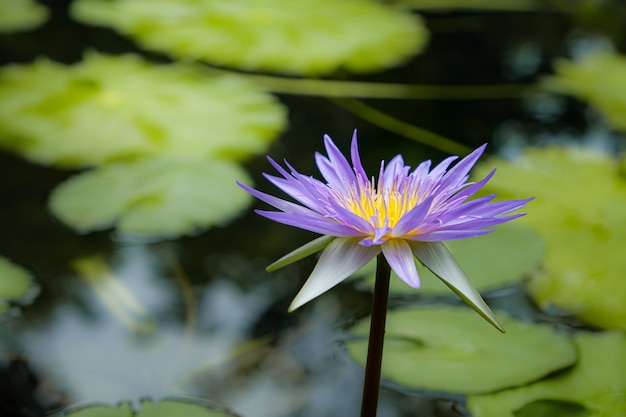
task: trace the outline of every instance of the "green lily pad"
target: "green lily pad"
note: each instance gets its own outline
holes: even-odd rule
[[[400,4],[420,10],[467,10],[517,11],[530,11],[539,9],[539,4],[534,0],[509,0],[505,1],[499,0],[393,0],[394,3]]]
[[[388,312],[382,373],[383,377],[407,387],[458,393],[484,393],[529,383],[557,370],[570,366],[576,361],[576,352],[570,339],[547,326],[518,321],[501,312],[496,316],[508,333],[502,334],[496,331],[470,309],[442,306],[432,306]],[[347,350],[357,362],[364,366],[367,354],[367,340],[357,340],[346,343]],[[351,333],[357,335],[367,335],[369,331],[369,320],[364,320],[351,329]]]
[[[479,166],[475,173],[479,177],[497,166],[498,172],[485,188],[484,193],[496,192],[503,198],[519,198],[523,196],[533,195],[537,198],[528,205],[528,215],[516,221],[532,227],[546,241],[547,251],[541,271],[533,275],[528,286],[530,293],[538,304],[544,308],[555,306],[598,327],[626,330],[626,304],[624,300],[626,285],[623,275],[626,265],[626,221],[623,211],[626,206],[626,180],[620,173],[619,162],[608,156],[577,148],[550,147],[543,149],[529,149],[522,158],[514,162],[492,160]]]
[[[109,26],[134,39],[146,48],[168,53],[178,58],[197,59],[228,67],[286,73],[317,75],[331,73],[343,68],[352,72],[368,72],[387,69],[406,60],[421,50],[427,41],[428,33],[419,16],[369,0],[298,0],[286,2],[279,0],[79,0],[72,4],[71,12],[76,19],[87,23]]]
[[[467,405],[473,416],[478,417],[519,417],[524,409],[538,400],[553,400],[576,404],[581,416],[598,417],[613,417],[626,415],[626,335],[618,332],[590,333],[575,334],[574,340],[579,353],[579,360],[576,366],[567,371],[530,385],[493,394],[468,397]],[[555,414],[550,417],[558,417],[563,414]],[[583,407],[588,414],[582,414]],[[579,416],[573,413],[566,416]]]
[[[54,417],[170,417],[174,416],[197,417],[234,417],[234,415],[225,411],[212,408],[205,405],[188,401],[176,400],[164,400],[157,402],[153,402],[150,400],[142,400],[140,410],[136,412],[133,411],[131,405],[126,401],[115,406],[99,405],[88,405],[72,411],[66,411],[59,414],[55,414]]]
[[[154,238],[169,237],[195,232],[201,229],[226,222],[241,213],[250,203],[251,197],[234,185],[237,179],[249,183],[251,179],[243,169],[236,164],[218,160],[190,159],[151,159],[133,163],[108,165],[73,177],[54,189],[49,202],[51,210],[60,220],[82,233],[115,226],[117,231],[123,234],[138,235]]]
[[[556,75],[546,79],[544,85],[549,89],[556,92],[572,95],[580,99],[588,101],[602,112],[609,124],[616,129],[626,132],[626,57],[610,52],[602,52],[589,55],[579,61],[559,60],[555,62]]]
[[[264,152],[286,124],[286,111],[273,97],[234,75],[212,76],[183,64],[157,65],[149,63],[134,55],[112,57],[93,52],[87,54],[82,62],[69,67],[42,58],[30,64],[7,66],[0,70],[0,145],[39,163],[73,168],[98,165],[115,161],[159,156],[178,157],[214,157],[239,159]]]
[[[474,238],[445,242],[447,246],[476,289],[482,292],[489,291],[518,282],[524,278],[528,277],[538,269],[545,252],[545,246],[537,234],[527,226],[511,223],[498,226],[492,233]],[[450,289],[438,278],[420,263],[416,262],[422,285],[417,290],[407,285],[392,272],[392,278],[390,282],[390,293],[395,295],[414,294],[433,296],[446,295],[451,294]],[[366,276],[364,283],[373,290],[375,279],[375,260],[358,272],[354,276]]]
[[[514,417],[590,417],[590,412],[587,408],[580,404],[575,402],[556,400],[537,400],[529,403],[517,410],[513,412]]]
[[[43,23],[47,20],[49,13],[47,8],[33,0],[2,0],[2,11],[0,11],[0,32],[9,32],[29,30],[35,28]]]
[[[10,302],[18,301],[26,296],[34,287],[30,274],[24,269],[5,258],[0,255],[0,314],[5,313],[11,309]]]

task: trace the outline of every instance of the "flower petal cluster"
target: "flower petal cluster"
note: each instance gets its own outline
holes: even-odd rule
[[[391,267],[402,280],[412,287],[419,287],[420,282],[414,259],[419,260],[489,321],[495,322],[493,314],[465,276],[442,241],[475,237],[492,231],[490,227],[512,220],[526,213],[511,214],[524,206],[530,199],[494,202],[495,195],[471,199],[493,176],[495,169],[479,182],[468,182],[469,172],[484,151],[485,144],[449,168],[458,157],[451,156],[432,168],[430,160],[422,162],[413,170],[405,164],[400,154],[386,164],[382,162],[377,180],[367,175],[361,163],[355,130],[350,150],[351,164],[328,136],[324,137],[327,155],[316,154],[316,163],[325,181],[301,174],[285,161],[286,169],[270,158],[270,163],[281,176],[265,175],[268,180],[297,202],[288,201],[239,184],[252,195],[280,211],[257,210],[258,214],[275,221],[325,235],[280,259],[267,269],[275,269],[324,249],[319,261],[305,284],[290,306],[290,310],[296,309],[339,283],[382,252]]]

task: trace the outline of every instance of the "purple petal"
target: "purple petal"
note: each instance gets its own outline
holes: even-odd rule
[[[483,153],[487,145],[486,143],[482,145],[460,161],[443,176],[441,182],[443,187],[447,188],[456,186],[460,183],[465,182],[466,177],[471,169]]]
[[[317,233],[340,237],[350,237],[361,236],[362,233],[348,226],[342,225],[323,217],[304,216],[300,214],[255,210],[256,213],[271,220],[281,223]]]
[[[360,246],[355,239],[337,238],[328,245],[322,254],[317,264],[306,282],[289,307],[290,312],[298,308],[309,301],[327,291],[338,284],[366,264],[380,253],[381,249],[377,246],[369,247]]]
[[[432,182],[439,182],[444,174],[445,175],[446,171],[450,164],[458,158],[457,156],[450,156],[442,161],[432,169],[428,175],[428,179]]]
[[[378,184],[379,188],[384,189],[390,189],[398,179],[400,177],[402,177],[403,171],[408,172],[408,167],[404,166],[404,161],[401,155],[396,155],[388,164],[382,171],[380,175]],[[404,176],[406,177],[406,173]]]
[[[291,177],[289,179],[285,179],[269,175],[270,174],[263,174],[265,178],[282,191],[290,196],[302,204],[318,212],[323,212],[317,197],[311,194],[311,191],[314,187],[309,182],[308,187],[298,180]]]
[[[514,215],[498,217],[486,218],[476,218],[450,225],[444,225],[443,230],[452,229],[458,229],[462,228],[467,229],[479,229],[491,227],[513,220],[523,216],[527,213],[519,213]]]
[[[316,164],[320,172],[326,181],[331,187],[340,191],[345,194],[347,193],[346,184],[345,180],[339,177],[334,167],[328,158],[317,152],[315,155]]]
[[[458,213],[454,220],[448,221],[444,221],[444,225],[448,223],[453,223],[456,221],[464,221],[464,217],[487,218],[492,218],[501,216],[523,208],[526,203],[531,200],[527,199],[528,200],[512,200],[497,202],[482,202],[482,204],[476,205],[471,205],[472,201],[461,206],[457,209],[453,210]],[[461,210],[470,205],[471,209]]]
[[[271,165],[285,178],[290,179],[291,175],[279,164],[274,160],[271,157],[267,156],[267,158]]]
[[[338,178],[344,183],[352,183],[356,181],[355,174],[346,158],[340,151],[328,135],[324,135],[325,147],[328,155],[328,159]]]
[[[356,175],[361,177],[362,180],[367,180],[367,175],[361,163],[360,157],[358,149],[357,136],[357,130],[355,129],[353,133],[351,144],[351,157],[352,161],[353,169]]]
[[[432,163],[432,161],[431,160],[427,160],[420,163],[411,174],[411,177],[414,177],[422,179],[427,175]]]
[[[415,288],[419,288],[420,284],[419,276],[416,268],[414,256],[409,245],[404,240],[390,240],[381,245],[382,251],[392,270],[404,281],[410,286]]]
[[[435,213],[442,221],[443,224],[454,220],[462,216],[466,216],[474,213],[485,206],[488,206],[489,202],[493,200],[497,195],[493,194],[487,196],[481,197],[468,202],[454,204],[454,202],[440,206]]]
[[[448,240],[455,240],[469,238],[483,235],[489,233],[493,231],[493,229],[481,230],[446,230],[436,231],[430,232],[415,236],[409,236],[405,238],[412,241],[425,242],[438,242]]]
[[[424,218],[428,213],[430,209],[433,198],[428,196],[428,198],[403,215],[393,228],[391,232],[392,237],[401,237],[414,230],[418,227]]]
[[[476,193],[478,191],[492,178],[496,171],[496,169],[493,169],[490,173],[486,175],[483,179],[473,184],[466,188],[461,192],[460,192],[456,195],[461,195],[469,197]]]
[[[337,216],[335,220],[336,220],[340,223],[349,225],[354,228],[359,230],[364,234],[370,234],[374,233],[374,229],[372,225],[367,221],[353,212],[345,208],[339,204],[333,199],[329,199],[329,203],[334,211],[335,211]]]
[[[320,214],[305,207],[299,205],[279,198],[262,192],[247,186],[237,181],[235,182],[242,188],[258,199],[274,207],[287,213],[291,213],[308,216],[315,216]]]

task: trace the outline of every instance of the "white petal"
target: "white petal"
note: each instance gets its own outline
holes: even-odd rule
[[[430,270],[477,312],[490,323],[503,333],[504,330],[497,320],[494,314],[465,275],[445,245],[440,242],[416,242],[410,241],[409,244],[415,256]]]
[[[279,269],[313,254],[325,248],[332,240],[336,238],[335,236],[324,235],[313,240],[289,253],[279,259],[266,267],[266,271],[271,272]]]
[[[391,268],[402,280],[412,287],[419,288],[420,284],[419,276],[415,264],[415,259],[410,247],[405,241],[399,240],[389,240],[382,245],[382,251]]]
[[[309,301],[325,292],[338,284],[379,254],[381,250],[379,246],[366,247],[358,244],[358,240],[353,238],[335,238],[324,251],[317,264],[306,282],[289,307],[289,312],[293,311]]]

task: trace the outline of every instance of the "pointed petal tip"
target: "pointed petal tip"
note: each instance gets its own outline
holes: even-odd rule
[[[419,243],[415,242],[410,242],[411,249],[416,257],[466,303],[488,322],[500,331],[504,333],[504,329],[499,323],[494,313],[485,302],[480,294],[465,275],[457,263],[452,255],[442,242]]]
[[[299,293],[292,301],[287,310],[289,312],[287,313],[292,313],[297,310],[299,309],[313,299],[306,300],[302,300],[299,296]]]

